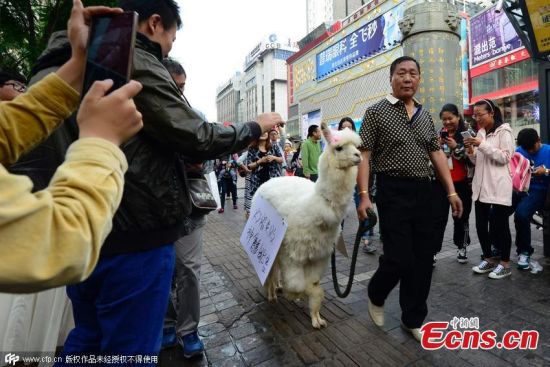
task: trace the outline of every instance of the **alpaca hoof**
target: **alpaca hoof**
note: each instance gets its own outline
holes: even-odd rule
[[[320,329],[327,326],[327,324],[326,320],[325,320],[320,317],[316,317],[318,318],[312,318],[312,324],[313,328],[318,329]]]

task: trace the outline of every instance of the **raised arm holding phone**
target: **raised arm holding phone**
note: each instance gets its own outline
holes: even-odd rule
[[[112,81],[96,82],[83,100],[78,116],[81,138],[70,147],[64,164],[59,167],[47,189],[33,194],[31,181],[27,177],[11,175],[0,165],[0,185],[2,192],[0,203],[0,234],[2,241],[0,248],[0,292],[30,292],[81,281],[91,273],[98,259],[101,246],[111,227],[111,219],[121,200],[124,176],[127,166],[125,157],[117,146],[137,132],[143,125],[132,99],[141,89],[140,83],[132,82],[105,98],[104,93],[111,87]],[[78,104],[83,73],[89,22],[93,15],[122,12],[121,10],[104,7],[84,8],[80,0],[75,0],[68,27],[68,31],[72,53],[71,58],[53,74],[48,76],[12,101],[0,103],[0,162],[4,164],[15,162],[21,154],[29,150],[43,140],[67,117],[75,110]]]

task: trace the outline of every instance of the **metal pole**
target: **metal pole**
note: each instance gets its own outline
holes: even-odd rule
[[[539,62],[539,110],[540,132],[541,140],[546,143],[550,143],[550,95],[549,91],[550,71],[550,62]],[[550,207],[545,207],[543,214],[543,255],[550,258]]]

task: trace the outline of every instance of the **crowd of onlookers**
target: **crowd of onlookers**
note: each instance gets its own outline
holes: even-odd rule
[[[55,32],[33,68],[30,81],[15,73],[2,73],[0,84],[0,183],[3,188],[0,221],[1,245],[0,291],[13,293],[44,292],[20,295],[4,293],[0,295],[0,319],[10,321],[0,326],[2,350],[21,351],[53,351],[59,342],[64,347],[61,356],[101,355],[152,356],[145,365],[155,365],[161,346],[180,344],[185,357],[203,354],[204,346],[198,334],[200,307],[199,277],[202,252],[202,232],[210,205],[203,205],[213,193],[202,183],[207,161],[245,148],[284,122],[278,113],[262,113],[254,121],[228,126],[207,122],[200,112],[192,108],[183,93],[187,75],[179,64],[167,59],[181,23],[178,4],[173,0],[146,1],[120,0],[120,8],[92,7],[84,8],[80,0],[75,0],[66,31]],[[124,11],[135,11],[139,15],[131,79],[128,84],[108,94],[114,83],[109,80],[95,82],[81,101],[80,94],[86,62],[87,39],[92,16]],[[36,329],[48,331],[41,341]],[[64,358],[58,365],[72,362]]]
[[[512,246],[512,238],[508,219],[513,214],[516,232],[515,245],[518,269],[540,268],[539,264],[531,260],[532,250],[530,220],[536,212],[544,208],[550,179],[547,167],[550,162],[550,153],[549,146],[542,143],[537,131],[531,128],[522,129],[515,140],[509,124],[504,121],[500,108],[492,100],[482,99],[474,104],[471,127],[467,125],[455,105],[447,104],[441,109],[440,116],[443,126],[439,132],[439,139],[442,149],[446,154],[455,189],[463,204],[464,210],[462,216],[453,218],[453,241],[457,248],[457,262],[466,263],[468,259],[467,248],[471,241],[468,222],[472,206],[475,214],[476,233],[482,249],[482,258],[480,264],[472,268],[474,272],[480,274],[489,273],[489,278],[500,279],[511,275],[510,257]],[[433,182],[434,238],[436,246],[436,253],[440,251],[448,215],[448,203],[440,184],[435,178]],[[530,163],[525,166],[524,172],[517,172],[514,162],[514,154],[520,154]],[[526,174],[529,169],[530,186],[516,187],[514,181],[518,175]]]

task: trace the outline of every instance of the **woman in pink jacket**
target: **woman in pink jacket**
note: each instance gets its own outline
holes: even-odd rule
[[[468,148],[468,156],[475,165],[475,172],[472,184],[472,199],[475,203],[476,227],[478,236],[483,252],[483,259],[478,266],[473,267],[474,272],[480,274],[489,273],[489,278],[499,279],[512,275],[509,265],[511,246],[511,237],[508,219],[511,212],[512,188],[512,182],[509,169],[509,163],[514,150],[514,143],[511,128],[508,123],[503,122],[501,111],[492,101],[484,99],[475,103],[473,116],[476,120],[480,129],[476,138],[464,139],[465,144]],[[492,256],[491,249],[491,239],[501,254],[500,262]]]

